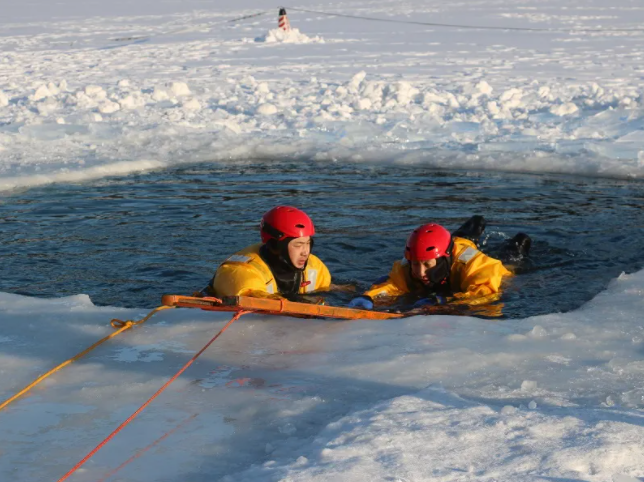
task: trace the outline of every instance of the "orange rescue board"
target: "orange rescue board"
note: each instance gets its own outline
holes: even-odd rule
[[[381,320],[404,317],[400,314],[322,305],[302,303],[283,300],[242,296],[225,297],[221,299],[205,297],[201,298],[176,295],[163,295],[162,304],[168,306],[191,308],[199,308],[203,310],[231,312],[240,311],[250,311],[267,314],[299,316],[309,316],[342,319],[366,319]]]

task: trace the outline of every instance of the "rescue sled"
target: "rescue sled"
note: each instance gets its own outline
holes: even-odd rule
[[[303,317],[320,317],[351,320],[356,319],[368,319],[379,320],[401,318],[403,314],[358,309],[288,301],[284,299],[259,298],[244,296],[234,296],[221,298],[197,297],[192,297],[176,295],[163,295],[162,300],[162,305],[171,307],[192,308],[197,308],[208,311],[236,312],[243,311],[264,314]]]

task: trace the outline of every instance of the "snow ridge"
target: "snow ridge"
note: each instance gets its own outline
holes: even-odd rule
[[[193,162],[227,159],[268,158],[276,155],[324,160],[423,162],[435,167],[462,167],[536,172],[544,171],[631,178],[641,178],[644,174],[644,92],[641,86],[603,87],[596,83],[576,85],[529,83],[507,89],[496,89],[484,79],[450,87],[431,82],[386,81],[362,71],[341,83],[312,78],[306,81],[258,81],[252,76],[229,76],[207,87],[180,81],[150,84],[136,79],[122,79],[110,85],[89,84],[71,88],[66,80],[42,84],[28,91],[18,86],[4,90],[5,107],[0,107],[0,148],[2,152],[0,190],[60,181],[75,181]]]

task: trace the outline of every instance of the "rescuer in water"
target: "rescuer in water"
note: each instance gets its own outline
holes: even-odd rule
[[[209,285],[202,293],[207,296],[223,297],[228,296],[242,296],[278,298],[310,293],[316,291],[328,290],[331,284],[331,276],[329,270],[321,260],[311,253],[315,231],[314,224],[307,214],[296,208],[288,206],[277,206],[263,215],[260,226],[261,242],[250,246],[232,255],[219,266]]]
[[[411,233],[406,243],[403,260],[395,262],[388,276],[378,281],[361,296],[353,299],[348,306],[354,308],[373,309],[374,300],[395,298],[405,295],[415,295],[416,301],[412,308],[450,303],[479,305],[498,300],[500,296],[502,279],[513,274],[500,261],[484,254],[477,247],[477,242],[485,227],[485,219],[481,216],[474,216],[452,235],[447,229],[435,223],[431,223],[420,226]],[[507,243],[504,249],[506,254],[526,256],[530,250],[531,240],[526,234],[519,233]]]

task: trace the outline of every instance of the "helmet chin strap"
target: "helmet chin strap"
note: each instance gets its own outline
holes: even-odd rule
[[[428,277],[431,285],[438,285],[444,280],[449,277],[450,271],[449,261],[447,257],[441,257],[437,259],[437,263],[434,267],[429,270]]]
[[[282,240],[277,242],[277,248],[279,255],[281,261],[289,266],[292,270],[298,270],[303,271],[296,267],[293,263],[290,257],[288,250],[288,244],[295,238],[287,237]]]

